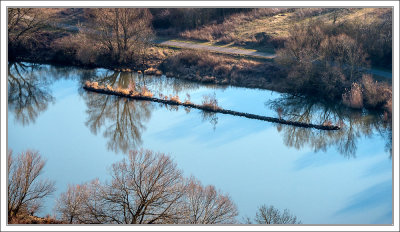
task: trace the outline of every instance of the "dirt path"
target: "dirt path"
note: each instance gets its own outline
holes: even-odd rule
[[[216,52],[227,53],[245,55],[257,57],[269,58],[270,59],[274,58],[277,56],[275,54],[260,52],[255,51],[246,49],[237,49],[233,48],[221,47],[207,45],[192,43],[173,41],[168,40],[166,41],[160,41],[159,44],[163,45],[187,48],[205,50],[214,51]]]

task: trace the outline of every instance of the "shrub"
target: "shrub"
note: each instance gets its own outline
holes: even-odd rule
[[[177,103],[181,103],[181,102],[178,95],[174,95],[176,96],[170,96],[170,100]]]
[[[361,85],[357,83],[353,83],[350,90],[345,92],[342,96],[342,100],[345,105],[352,108],[357,109],[361,109],[363,106],[363,98],[362,89]]]
[[[373,81],[372,76],[370,75],[363,75],[362,79],[363,93],[366,106],[366,107],[371,108],[382,108],[386,105],[392,103],[388,103],[389,99],[391,102],[392,94],[392,89],[387,85],[389,84],[381,83],[376,82],[378,81]]]
[[[153,93],[149,91],[146,87],[147,86],[143,86],[141,90],[141,91],[140,95],[146,97],[153,97]]]
[[[211,95],[204,95],[203,98],[202,102],[202,106],[204,106],[211,109],[216,110],[216,109],[220,109],[219,105],[218,107],[218,102],[216,98],[216,94],[214,93],[213,95],[209,94]]]
[[[192,104],[190,100],[191,98],[191,97],[189,93],[186,93],[186,98],[184,102],[184,103],[188,104]]]
[[[194,50],[185,50],[181,52],[169,57],[160,65],[160,69],[169,76],[173,76],[184,79],[219,84],[228,84],[242,86],[262,88],[270,87],[269,82],[278,74],[279,68],[275,65],[269,62],[256,61],[247,59],[237,59],[222,55],[213,54],[209,52],[202,52]]]

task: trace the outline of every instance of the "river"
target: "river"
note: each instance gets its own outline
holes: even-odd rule
[[[213,185],[222,192],[229,194],[239,209],[238,221],[243,221],[244,217],[254,218],[257,208],[263,204],[271,205],[282,210],[287,208],[305,224],[392,224],[392,132],[390,123],[383,123],[383,116],[369,112],[351,111],[338,105],[329,106],[304,99],[266,90],[201,84],[173,78],[140,75],[136,73],[120,72],[103,69],[86,69],[27,63],[9,63],[8,90],[8,147],[16,154],[27,149],[37,150],[47,161],[42,176],[55,181],[57,190],[45,203],[40,215],[52,214],[56,197],[67,189],[68,184],[78,184],[95,179],[108,180],[110,164],[121,160],[129,150],[143,148],[169,154],[187,177],[193,175],[205,185]],[[156,96],[177,95],[182,99],[190,98],[191,102],[200,104],[204,95],[215,94],[221,108],[243,112],[319,124],[326,123],[341,124],[343,128],[338,131],[327,131],[289,126],[228,115],[204,113],[200,110],[143,101],[129,100],[112,96],[88,92],[81,88],[86,80],[127,88],[133,82],[139,87],[146,85]]]

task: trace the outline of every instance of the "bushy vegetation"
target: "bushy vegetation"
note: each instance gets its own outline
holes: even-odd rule
[[[310,21],[319,21],[330,26],[331,34],[339,34],[343,33],[352,38],[363,49],[372,65],[377,65],[387,67],[391,67],[392,41],[392,9],[388,8],[368,8],[364,9],[354,8],[302,8],[298,9],[261,8],[233,14],[225,18],[223,22],[211,22],[203,26],[181,32],[180,36],[187,39],[203,40],[215,43],[221,43],[232,44],[243,46],[247,45],[256,46],[258,50],[266,47],[283,48],[284,42],[292,36],[293,27],[299,26]]]
[[[221,108],[218,105],[218,101],[216,97],[215,92],[214,94],[206,95],[203,96],[202,105],[209,108],[214,110],[219,109]]]
[[[213,54],[209,52],[205,52],[194,50],[183,50],[183,51],[167,58],[160,66],[161,70],[168,75],[172,75],[178,78],[186,79],[206,83],[222,84],[224,85],[228,84],[232,85],[261,88],[266,88],[270,87],[270,82],[277,74],[278,69],[273,64],[266,62],[244,59],[237,59],[226,56]]]
[[[54,42],[54,48],[61,53],[66,53],[72,55],[74,60],[77,60],[86,65],[106,65],[108,66],[117,64],[121,66],[137,67],[145,63],[144,59],[153,37],[153,33],[150,25],[152,16],[148,9],[134,8],[96,8],[90,10],[90,14],[84,23],[79,27],[79,33],[64,37]]]
[[[319,21],[309,21],[309,22],[293,27],[283,49],[278,50],[277,63],[282,66],[283,74],[287,80],[289,92],[314,96],[331,101],[338,101],[342,99],[343,103],[353,108],[361,108],[364,106],[371,108],[382,108],[391,98],[391,87],[385,84],[373,82],[371,78],[364,75],[363,68],[368,65],[367,54],[363,48],[363,44],[358,41],[349,31],[340,27]],[[377,94],[377,90],[382,97],[375,100]],[[365,106],[363,100],[367,103]]]
[[[372,82],[362,78],[364,69],[370,65],[378,65],[391,68],[392,50],[392,9],[378,8],[359,9],[343,8],[339,9],[321,8],[288,9],[278,8],[238,9],[239,8],[223,9],[200,8],[196,9],[152,9],[104,8],[72,10],[62,9],[49,9],[9,8],[8,20],[9,57],[13,59],[17,57],[68,64],[103,67],[117,67],[121,70],[142,70],[145,74],[174,76],[180,78],[214,84],[226,84],[249,87],[266,88],[297,94],[303,94],[333,101],[341,101],[345,104],[357,108],[364,107],[376,109],[391,110],[391,87],[385,84]],[[191,50],[178,51],[161,47],[151,46],[153,35],[152,25],[158,30],[172,30],[186,38],[228,43],[244,46],[252,43],[262,47],[273,46],[278,49],[276,63],[241,59],[226,55],[219,55]],[[70,23],[69,27],[65,27],[64,22]],[[73,15],[72,20],[66,19]]]

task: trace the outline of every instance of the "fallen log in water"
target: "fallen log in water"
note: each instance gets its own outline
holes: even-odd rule
[[[111,95],[139,100],[144,100],[156,102],[165,104],[174,105],[181,105],[187,107],[199,109],[204,111],[211,112],[233,115],[238,116],[265,121],[283,124],[290,125],[298,127],[311,128],[322,130],[339,130],[340,127],[332,125],[319,125],[308,123],[299,122],[270,117],[240,112],[230,110],[226,110],[218,107],[211,107],[207,105],[199,105],[191,103],[185,102],[181,102],[172,100],[156,98],[148,96],[144,96],[137,93],[133,94],[129,94],[116,91],[111,89],[99,87],[93,87],[87,84],[83,88],[88,91]]]

